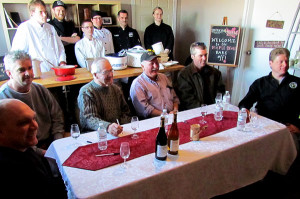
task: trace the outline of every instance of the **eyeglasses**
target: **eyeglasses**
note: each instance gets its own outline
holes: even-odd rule
[[[81,27],[84,29],[93,29],[93,26],[87,26],[85,27]]]
[[[101,74],[105,76],[109,74],[114,72],[114,70],[108,70],[106,71],[100,72]]]

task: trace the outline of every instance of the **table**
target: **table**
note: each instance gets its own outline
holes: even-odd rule
[[[180,145],[179,156],[168,156],[167,161],[159,161],[155,159],[154,154],[146,155],[127,162],[128,168],[123,170],[120,165],[116,165],[96,171],[92,171],[62,166],[61,165],[71,154],[75,150],[74,141],[71,137],[57,140],[52,143],[47,151],[46,156],[51,157],[56,159],[63,177],[68,188],[70,198],[199,198],[204,199],[229,192],[263,179],[269,169],[280,174],[285,174],[294,160],[297,154],[293,139],[291,135],[285,126],[269,119],[259,116],[259,127],[250,132],[243,132],[239,131],[235,128],[224,131],[214,135],[203,138],[199,141],[195,141]],[[160,121],[159,117],[153,118],[141,121],[139,131],[143,131],[149,129],[159,126]],[[178,122],[199,116],[199,108],[178,113]],[[96,131],[79,136],[80,143],[86,143],[87,140],[94,142],[97,141]],[[129,124],[124,125],[124,135],[133,133]],[[206,107],[209,113],[213,112],[215,107],[214,104]],[[231,110],[237,111],[237,107],[230,105]],[[114,139],[110,134],[108,139]]]
[[[93,78],[92,74],[85,68],[79,68],[75,70],[75,75],[76,79],[69,81],[56,81],[57,75],[56,77],[54,71],[50,70],[52,71],[42,73],[41,78],[37,79],[33,79],[35,80],[32,82],[38,83],[42,85],[47,88],[63,86],[72,85],[90,82]],[[114,73],[114,79],[116,79],[128,77],[132,77],[140,75],[142,72],[142,68],[137,68],[129,67],[123,70],[115,70]],[[179,70],[185,67],[182,65],[173,65],[159,70],[159,72],[170,72]],[[7,81],[0,81],[0,86],[6,82]]]

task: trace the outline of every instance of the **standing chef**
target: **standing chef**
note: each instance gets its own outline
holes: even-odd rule
[[[162,15],[163,17],[163,11],[161,7],[155,7],[153,11],[154,23],[153,23],[146,28],[144,36],[144,40],[145,48],[148,49],[152,49],[152,45],[161,41],[164,47],[164,53],[168,53],[170,60],[173,60],[173,56],[174,38],[173,32],[171,27],[163,22]]]
[[[49,71],[53,66],[66,65],[66,56],[65,52],[64,47],[53,26],[47,23],[47,14],[46,7],[45,3],[41,0],[33,0],[29,3],[30,19],[20,24],[14,37],[11,50],[23,50],[29,54],[32,59],[37,59],[42,61],[41,65],[41,72],[45,72]]]
[[[113,36],[113,40],[115,52],[118,52],[122,50],[123,49],[128,49],[133,47],[137,45],[141,45],[140,37],[139,36],[136,30],[128,26],[128,12],[125,10],[120,10],[118,13],[118,21],[120,26],[112,29],[111,30]]]

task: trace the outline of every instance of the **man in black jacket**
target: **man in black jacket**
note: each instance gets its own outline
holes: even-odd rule
[[[222,81],[222,77],[221,72],[217,69],[211,66],[207,65],[207,53],[206,44],[199,42],[193,42],[190,47],[190,51],[193,62],[186,67],[182,69],[178,75],[177,83],[176,87],[176,92],[180,100],[180,110],[185,110],[194,108],[199,107],[203,104],[211,104],[215,103],[215,99],[217,92],[224,93],[225,91],[225,86]]]
[[[114,49],[116,53],[122,50],[123,49],[128,49],[133,47],[137,45],[140,45],[141,47],[141,43],[140,38],[136,30],[128,26],[128,12],[125,10],[120,10],[118,13],[118,21],[120,26],[115,28],[110,29],[112,33],[114,46]]]
[[[66,198],[66,192],[65,187],[58,170],[55,161],[48,159],[37,154],[31,147],[36,145],[38,141],[36,137],[37,133],[38,125],[35,119],[35,112],[30,109],[26,104],[16,99],[4,99],[0,101],[0,177],[1,197],[6,198]]]
[[[290,131],[295,136],[299,137],[300,133],[300,106],[299,102],[300,96],[300,78],[291,75],[287,72],[289,68],[289,59],[290,53],[288,49],[282,48],[276,48],[271,51],[269,57],[269,64],[272,70],[268,75],[255,80],[253,84],[251,85],[247,94],[241,101],[239,105],[240,108],[245,108],[250,109],[256,101],[257,102],[256,109],[257,107],[258,114],[279,122],[285,124]]]

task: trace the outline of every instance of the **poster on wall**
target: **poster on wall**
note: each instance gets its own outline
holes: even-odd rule
[[[210,35],[210,39],[208,57],[208,64],[214,65],[218,65],[236,67],[238,49],[239,47],[239,42],[240,28],[241,27],[237,26],[217,25],[213,25],[211,26]]]

